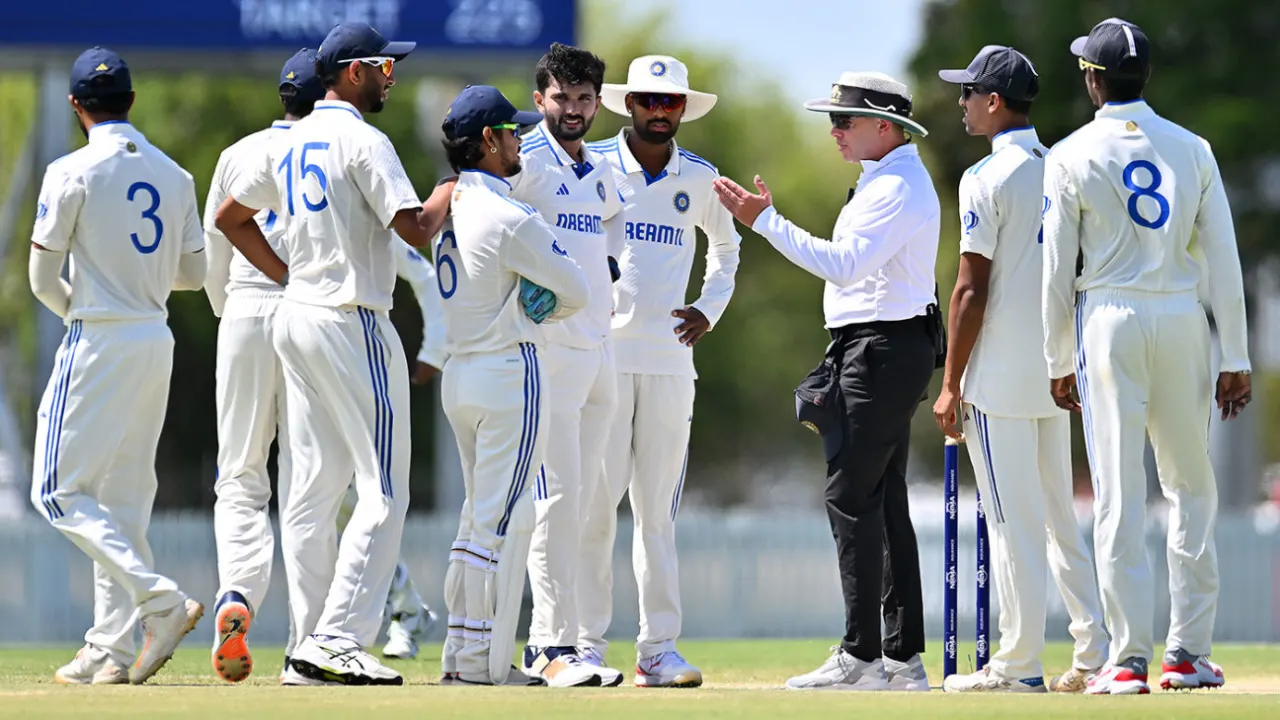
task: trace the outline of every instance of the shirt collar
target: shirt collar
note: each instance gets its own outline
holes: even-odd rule
[[[617,137],[617,157],[625,173],[640,173],[646,175],[646,181],[649,185],[668,175],[679,175],[680,167],[680,154],[679,149],[674,139],[670,142],[671,155],[666,167],[655,176],[649,177],[630,150],[626,139],[632,131],[628,128],[622,128]]]
[[[349,112],[357,118],[363,120],[362,114],[351,104],[345,101],[337,100],[323,100],[315,102],[314,111],[323,110],[343,110]]]
[[[992,140],[992,153],[996,152],[1010,145],[1015,145],[1026,148],[1032,148],[1039,144],[1038,135],[1033,125],[1023,127],[1007,129],[995,135]]]
[[[583,162],[579,163],[573,159],[551,132],[547,120],[544,119],[536,128],[536,132],[540,134],[540,138],[546,142],[560,166],[568,166],[574,169],[579,180],[595,168],[590,161],[589,151],[584,142],[581,147]]]
[[[1138,119],[1154,116],[1154,112],[1145,100],[1140,99],[1121,103],[1107,103],[1096,111],[1095,118],[1110,117],[1128,119]]]
[[[465,186],[483,186],[505,197],[509,197],[512,190],[510,183],[505,179],[483,170],[462,170],[459,174],[458,185]]]
[[[891,151],[877,161],[873,160],[862,160],[863,176],[876,172],[883,168],[903,159],[913,157],[918,159],[919,155],[918,147],[912,143],[906,143]]]
[[[91,143],[97,138],[104,139],[113,136],[120,136],[127,137],[131,139],[139,139],[141,135],[128,121],[116,120],[97,123],[89,129],[88,139]]]
[[[281,119],[273,121],[271,127],[274,129],[289,129],[294,125],[296,121],[295,121]]]

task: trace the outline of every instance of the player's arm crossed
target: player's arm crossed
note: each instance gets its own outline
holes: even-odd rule
[[[502,245],[501,254],[502,264],[523,278],[553,293],[556,298],[556,307],[546,320],[559,320],[571,316],[588,304],[590,293],[588,281],[581,267],[559,245],[553,232],[540,215],[535,213],[526,216],[511,230],[509,238]]]
[[[61,273],[84,200],[86,190],[82,176],[68,173],[55,165],[47,170],[42,185],[33,232],[29,268],[29,282],[35,297],[51,311],[60,317],[65,317],[70,305],[72,288],[62,277]]]
[[[961,433],[957,426],[961,399],[960,384],[981,329],[989,295],[990,272],[998,238],[998,211],[995,199],[977,174],[967,173],[962,179],[960,187],[961,237],[958,276],[948,309],[948,349],[942,389],[933,409],[936,423],[946,436],[960,439]]]

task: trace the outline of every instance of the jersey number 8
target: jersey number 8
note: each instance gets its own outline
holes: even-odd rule
[[[303,181],[309,176],[315,176],[320,188],[321,194],[320,200],[314,203],[308,198],[305,189],[300,190],[301,199],[306,209],[315,212],[323,210],[328,206],[327,196],[327,176],[322,168],[313,162],[308,162],[307,153],[312,150],[327,151],[331,145],[326,142],[309,142],[303,144],[298,158],[299,180]],[[287,209],[290,216],[295,215],[294,200],[294,149],[291,148],[277,168],[277,172],[283,171],[285,175]]]
[[[1127,204],[1128,213],[1134,223],[1149,229],[1159,229],[1167,223],[1171,212],[1170,204],[1167,198],[1158,192],[1162,182],[1162,174],[1154,164],[1146,160],[1134,160],[1124,168],[1122,178],[1125,187],[1131,191]],[[1144,197],[1154,200],[1158,208],[1158,216],[1152,220],[1146,219],[1139,210],[1139,199]],[[1145,170],[1150,176],[1150,181],[1145,187],[1138,184],[1134,176],[1137,169]]]
[[[137,251],[143,254],[151,254],[157,249],[163,234],[163,223],[155,213],[159,209],[160,197],[156,188],[147,182],[139,181],[129,186],[127,193],[127,200],[131,203],[135,202],[135,197],[141,190],[150,196],[149,206],[141,212],[141,217],[152,222],[154,227],[154,240],[149,244],[144,244],[137,233],[130,233],[130,238]]]
[[[444,253],[444,245],[446,240],[453,249],[457,249],[455,233],[451,230],[445,230],[436,249],[436,267],[439,290],[442,298],[447,300],[456,292],[458,280],[456,266],[453,259]],[[446,290],[444,269],[447,264],[449,269],[450,281]]]

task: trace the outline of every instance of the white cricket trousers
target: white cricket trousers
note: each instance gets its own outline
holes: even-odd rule
[[[1105,662],[1108,639],[1102,625],[1102,612],[1093,561],[1078,525],[1073,504],[1069,415],[1065,413],[1047,418],[1013,418],[988,415],[966,403],[964,417],[966,444],[983,500],[990,541],[990,553],[1000,604],[1000,646],[989,662],[993,672],[1016,679],[1044,677],[1041,656],[1044,647],[1048,597],[1047,571],[1051,571],[1070,617],[1069,629],[1074,641],[1073,666],[1083,670],[1098,669]]]
[[[408,370],[401,342],[386,313],[355,307],[327,308],[283,300],[276,315],[273,342],[282,364],[286,390],[286,425],[293,458],[292,480],[281,514],[281,540],[288,584],[293,627],[300,640],[311,634],[345,638],[367,647],[376,639],[399,551],[409,492],[408,476],[410,449]],[[336,521],[340,503],[354,476],[359,499],[339,543]]]
[[[545,453],[546,377],[540,360],[544,349],[529,342],[502,351],[451,356],[442,375],[441,400],[457,440],[466,496],[458,537],[451,552],[445,592],[450,620],[450,638],[445,650],[445,671],[458,671],[466,680],[503,682],[511,665],[534,520],[533,500],[529,489],[540,472]]]
[[[114,660],[128,667],[135,658],[134,628],[140,616],[169,610],[185,599],[174,581],[155,572],[147,534],[156,488],[155,457],[167,407],[174,342],[164,318],[136,321],[70,322],[39,408],[34,449],[32,501],[36,508],[94,562],[94,625],[85,635],[86,642],[107,651]]]
[[[634,526],[632,561],[638,588],[640,627],[636,647],[639,658],[674,650],[682,622],[675,534],[675,523],[685,475],[696,382],[693,376],[619,373],[618,378],[618,407],[607,444],[604,482],[597,485],[584,512],[579,583],[580,645],[604,653],[607,649],[606,635],[612,618],[612,562],[618,507],[624,492],[629,492]]]
[[[1136,657],[1151,661],[1154,650],[1154,584],[1145,544],[1147,487],[1143,456],[1148,433],[1153,448],[1162,492],[1169,504],[1167,544],[1171,614],[1167,645],[1199,656],[1210,652],[1219,588],[1214,531],[1217,509],[1216,483],[1208,452],[1208,430],[1213,404],[1214,382],[1210,367],[1210,337],[1207,319],[1196,293],[1160,294],[1107,288],[1080,293],[1077,302],[1077,377],[1095,489],[1095,549],[1106,624],[1112,634],[1110,662]]]
[[[550,424],[546,427],[547,441],[546,463],[534,486],[535,524],[528,567],[533,599],[529,644],[538,647],[576,647],[578,643],[577,581],[584,497],[602,482],[605,447],[617,407],[617,375],[609,341],[593,349],[581,349],[555,344],[546,347],[548,373]]]
[[[218,470],[215,485],[214,528],[218,559],[219,588],[216,598],[232,590],[244,596],[255,613],[265,599],[272,570],[275,545],[269,509],[272,492],[267,465],[272,440],[278,440],[277,469],[278,505],[283,507],[292,468],[285,415],[285,393],[283,373],[272,339],[275,315],[281,300],[280,292],[239,290],[229,296],[218,328],[216,379],[218,450]]]

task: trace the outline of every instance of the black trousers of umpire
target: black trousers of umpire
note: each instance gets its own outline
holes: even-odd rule
[[[846,631],[840,646],[856,658],[868,661],[883,656],[902,662],[925,650],[923,603],[917,541],[909,513],[906,479],[911,418],[925,396],[935,363],[934,345],[924,316],[910,320],[873,322],[834,329],[831,356],[836,363],[844,414],[842,446],[835,458],[829,461],[825,502],[835,541],[846,612]],[[885,638],[881,638],[881,612],[885,623]]]

